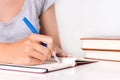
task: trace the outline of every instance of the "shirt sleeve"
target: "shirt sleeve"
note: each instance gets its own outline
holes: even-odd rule
[[[44,12],[55,3],[55,0],[43,0],[43,5],[42,12]]]

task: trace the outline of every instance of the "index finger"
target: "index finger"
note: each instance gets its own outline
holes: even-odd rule
[[[48,36],[37,34],[32,34],[30,37],[31,39],[35,41],[35,42],[42,43],[43,46],[47,47],[52,51],[53,47],[53,38]],[[46,45],[47,45],[48,46],[46,46]]]

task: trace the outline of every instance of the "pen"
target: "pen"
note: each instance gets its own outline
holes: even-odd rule
[[[52,57],[59,63],[61,63],[61,61],[56,55],[56,49],[54,47],[54,50],[52,54]]]
[[[23,19],[24,22],[27,26],[32,32],[32,33],[36,34],[40,34],[39,33],[32,24],[25,16]],[[54,59],[58,62],[61,62],[57,56],[56,55],[56,49],[52,55]],[[47,47],[47,44],[46,43],[42,43],[43,46]]]
[[[25,16],[23,19],[24,22],[27,26],[32,32],[32,33],[36,34],[40,34],[39,33],[31,23]],[[41,44],[46,47],[47,47],[47,44],[43,43]]]

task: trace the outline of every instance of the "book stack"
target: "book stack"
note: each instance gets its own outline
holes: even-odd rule
[[[81,48],[85,53],[85,55],[86,53],[85,58],[90,59],[104,60],[111,61],[115,61],[120,62],[120,38],[81,38],[81,42],[82,44]]]

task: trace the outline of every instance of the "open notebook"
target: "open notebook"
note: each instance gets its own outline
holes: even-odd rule
[[[96,62],[96,60],[83,59],[69,58],[61,58],[61,63],[56,62],[53,60],[47,62],[41,65],[29,66],[21,66],[10,64],[0,64],[0,70],[15,71],[20,72],[35,73],[39,73],[37,74],[44,73],[45,73],[59,70],[67,68],[74,67],[74,66],[80,64],[78,65],[83,64],[89,63]]]

